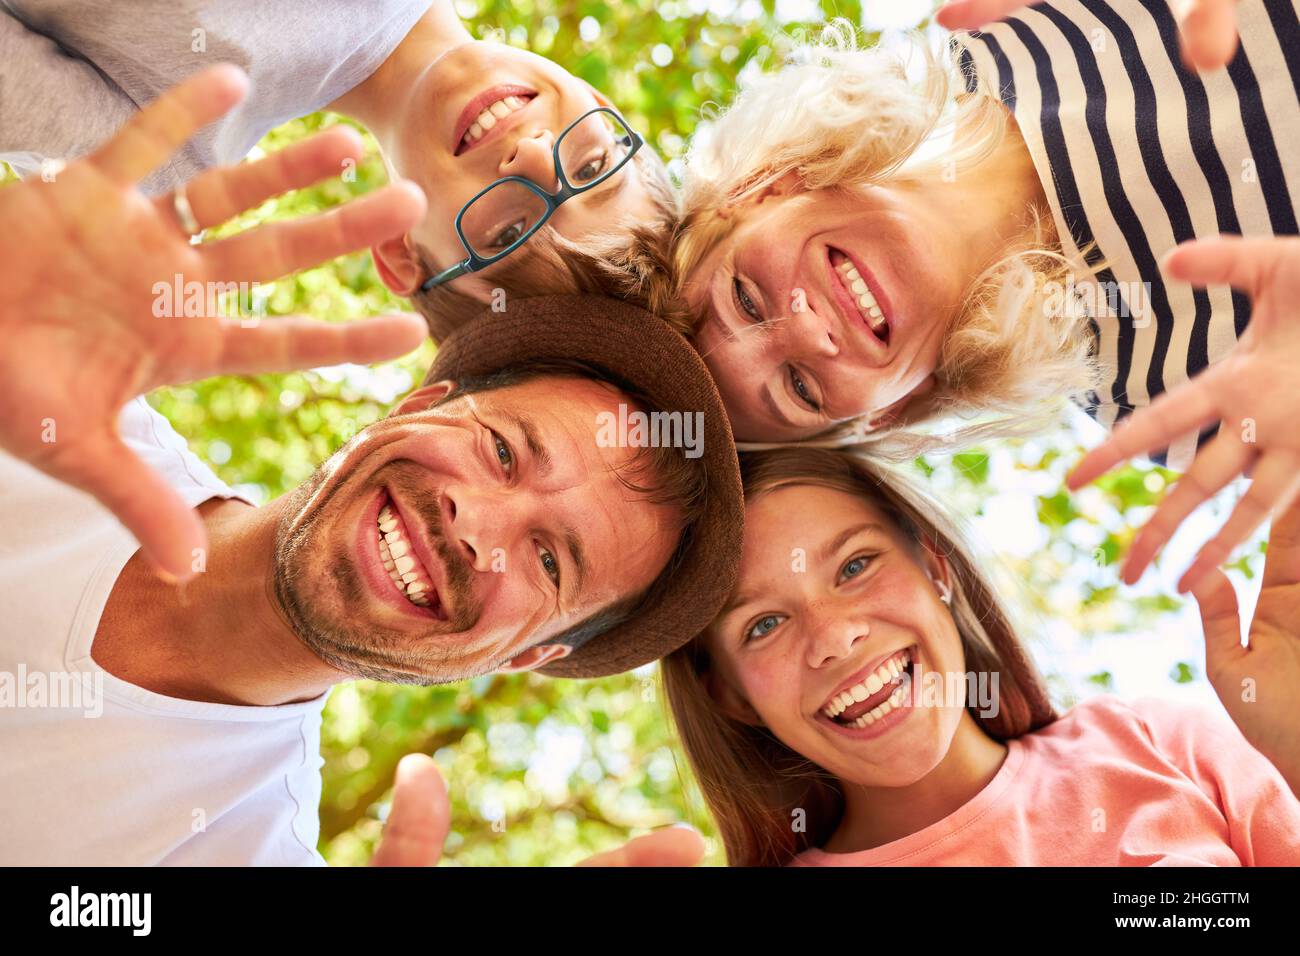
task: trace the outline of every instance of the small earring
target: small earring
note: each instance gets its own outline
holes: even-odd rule
[[[935,580],[934,582],[939,590],[941,601],[947,605],[951,604],[952,593],[950,587],[944,582]]]

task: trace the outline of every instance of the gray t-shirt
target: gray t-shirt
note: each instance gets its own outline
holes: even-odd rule
[[[111,0],[0,0],[0,157],[23,176],[39,173],[43,158],[72,160],[104,142],[137,110],[193,72],[224,61],[236,64],[252,78],[252,88],[244,103],[198,135],[145,184],[147,192],[161,192],[211,166],[238,162],[273,126],[322,108],[366,79],[385,60],[428,8],[432,0]]]

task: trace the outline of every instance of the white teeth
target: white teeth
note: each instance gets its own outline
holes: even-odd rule
[[[843,279],[845,285],[856,298],[857,304],[864,317],[868,319],[874,330],[881,331],[885,324],[883,313],[868,285],[850,261],[846,259],[835,267]]]
[[[912,659],[912,651],[908,649],[893,656],[879,667],[862,682],[839,694],[823,707],[822,713],[829,718],[836,718],[854,703],[859,703],[878,693],[884,688],[900,679]],[[868,716],[873,714],[875,720],[888,711],[880,712],[880,706],[872,710],[869,715],[864,715],[851,723],[852,726],[866,726],[862,721]],[[902,699],[902,689],[901,684],[891,696],[890,701],[895,698]]]
[[[853,721],[848,725],[859,729],[868,726],[901,706],[906,697],[906,690],[900,686],[891,694],[887,700],[869,712]]]
[[[410,552],[410,545],[403,537],[397,517],[389,507],[385,506],[380,512],[377,521],[377,540],[380,559],[390,578],[412,603],[422,607],[431,607],[430,598],[425,592],[432,592],[432,585],[416,567],[415,559]]]
[[[462,145],[468,145],[478,140],[500,120],[528,104],[530,99],[513,95],[503,98],[491,104],[479,113],[464,135],[462,141]]]

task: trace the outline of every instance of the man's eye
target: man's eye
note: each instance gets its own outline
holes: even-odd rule
[[[553,554],[542,547],[539,551],[539,559],[544,570],[558,589],[559,584],[560,572],[559,564]]]
[[[752,321],[758,322],[762,321],[756,305],[747,293],[738,278],[733,278],[733,295],[738,308],[750,317]]]
[[[813,411],[819,411],[820,407],[817,402],[813,399],[806,385],[797,371],[794,366],[790,366],[790,372],[791,384],[797,396]]]
[[[491,434],[498,460],[505,474],[509,475],[512,473],[514,462],[514,456],[508,444],[494,430]]]
[[[516,242],[522,237],[526,228],[525,220],[520,220],[499,231],[490,241],[491,247],[504,249]]]
[[[609,165],[609,158],[608,153],[603,153],[598,157],[587,161],[577,172],[574,177],[577,182],[584,183],[594,179],[601,175]]]
[[[765,615],[757,620],[745,633],[745,640],[748,641],[760,638],[769,635],[781,622],[782,618],[778,615]]]

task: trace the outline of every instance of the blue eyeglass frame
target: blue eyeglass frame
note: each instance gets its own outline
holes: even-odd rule
[[[504,258],[521,246],[544,225],[564,202],[609,180],[621,170],[644,144],[644,138],[612,107],[599,107],[585,113],[564,129],[553,145],[553,164],[560,188],[553,194],[534,182],[521,176],[502,177],[492,182],[464,204],[456,217],[454,225],[459,239],[468,256],[464,260],[426,279],[420,286],[420,291],[424,292],[464,275],[478,271]],[[516,241],[496,255],[486,258],[475,253],[463,232],[462,221],[470,205],[502,183],[520,182],[545,202],[546,210],[536,223]],[[603,176],[577,188],[568,182],[559,155],[560,144],[569,132],[589,117],[598,113],[609,113],[628,132],[623,142],[630,147],[624,158]]]

